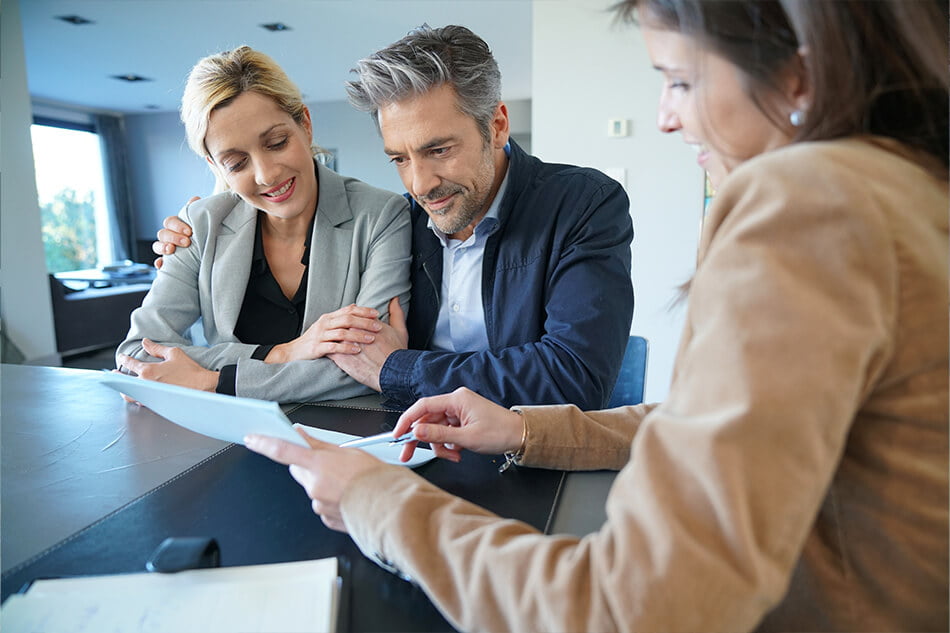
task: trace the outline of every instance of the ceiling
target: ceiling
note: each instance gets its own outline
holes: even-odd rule
[[[124,113],[176,111],[187,74],[198,58],[246,44],[271,55],[298,85],[308,103],[345,100],[344,84],[355,61],[398,39],[423,21],[434,27],[452,23],[465,25],[489,42],[502,71],[504,100],[530,99],[531,73],[531,0],[19,0],[30,95],[37,101]],[[152,80],[132,83],[112,79],[112,75],[141,75]],[[56,18],[75,15],[92,21],[88,24],[74,25]],[[285,24],[290,30],[270,32],[259,25],[277,22]]]

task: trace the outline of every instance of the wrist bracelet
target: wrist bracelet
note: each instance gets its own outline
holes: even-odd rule
[[[523,456],[526,448],[528,433],[527,423],[523,413],[519,409],[511,409],[521,417],[523,425],[523,431],[520,446],[516,452],[506,451],[504,454],[505,461],[499,468],[499,473],[503,473],[513,465],[517,465],[517,463]]]

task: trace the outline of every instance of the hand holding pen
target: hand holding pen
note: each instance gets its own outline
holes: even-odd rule
[[[342,448],[364,448],[370,446],[382,444],[397,445],[409,442],[417,442],[415,435],[411,432],[396,437],[392,431],[379,434],[351,440],[338,445]]]
[[[424,398],[418,401],[403,413],[389,437],[402,439],[410,431],[415,438],[405,443],[400,459],[406,461],[410,460],[418,441],[428,442],[438,457],[457,462],[461,460],[461,450],[465,449],[484,454],[501,454],[520,450],[526,438],[526,429],[524,419],[520,414],[497,405],[466,388],[460,388],[449,394]]]

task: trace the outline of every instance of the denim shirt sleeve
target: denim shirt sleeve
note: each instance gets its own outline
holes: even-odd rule
[[[412,374],[415,366],[423,354],[423,351],[407,349],[403,350],[396,350],[390,354],[381,369],[379,380],[384,398],[383,406],[392,406],[400,408],[408,407],[421,396],[413,388]]]

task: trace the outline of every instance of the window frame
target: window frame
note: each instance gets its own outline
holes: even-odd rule
[[[115,213],[108,190],[108,159],[105,153],[107,149],[104,145],[102,136],[93,121],[85,122],[50,116],[33,114],[32,125],[95,134],[99,144],[99,159],[102,173],[103,209],[102,218],[97,213],[95,218],[97,239],[100,234],[99,222],[104,219],[108,226],[100,230],[108,236],[107,246],[100,248],[97,242],[95,269],[112,263],[112,255],[115,251],[114,238],[114,229],[112,225],[115,221]],[[49,271],[49,265],[44,251],[44,261]],[[103,258],[102,252],[108,252],[110,256]],[[37,203],[42,209],[42,204],[38,198]],[[33,159],[36,163],[35,149]],[[39,190],[36,195],[39,199]],[[74,271],[61,271],[65,273]]]

